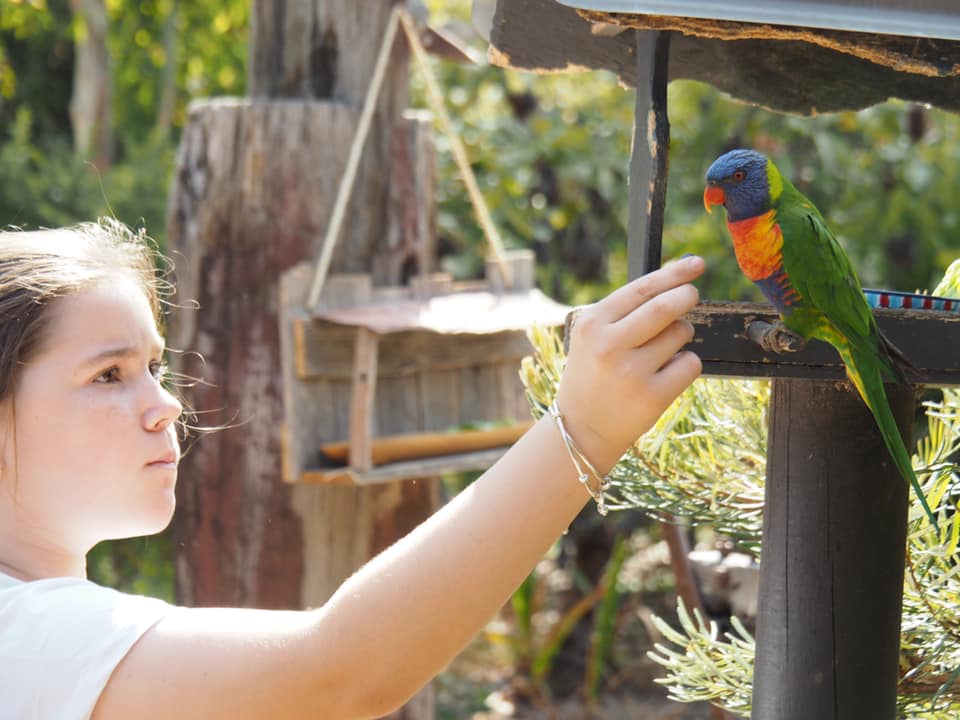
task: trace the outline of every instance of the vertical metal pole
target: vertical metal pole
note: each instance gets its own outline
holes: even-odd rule
[[[628,278],[635,278],[658,268],[661,263],[661,244],[666,196],[668,167],[669,127],[666,92],[667,88],[670,32],[639,31],[636,32],[637,76],[635,114],[629,177],[628,262]]]
[[[893,720],[895,716],[908,489],[889,456],[872,417],[855,391],[845,384],[826,381],[775,380],[771,399],[768,457],[752,720]],[[901,429],[911,425],[916,404],[912,387],[888,387],[888,396]]]

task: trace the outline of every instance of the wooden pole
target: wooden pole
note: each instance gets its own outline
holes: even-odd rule
[[[668,167],[669,131],[667,95],[670,32],[636,31],[637,79],[634,122],[629,177],[628,260],[628,278],[636,278],[659,268],[661,264],[661,245],[666,199]],[[668,544],[678,595],[689,609],[704,610],[688,556],[689,548],[683,533],[671,517],[660,525]],[[721,709],[711,705],[710,712],[712,718],[723,720],[729,716]]]
[[[628,261],[628,277],[635,278],[658,268],[661,262],[661,244],[666,196],[669,142],[669,128],[666,93],[668,81],[669,32],[636,31],[637,69],[636,101],[629,176]]]
[[[775,380],[771,397],[768,460],[752,717],[756,720],[888,720],[895,719],[908,489],[889,456],[870,413],[850,385],[829,381]],[[910,428],[916,403],[912,387],[888,388],[891,405],[901,428]]]

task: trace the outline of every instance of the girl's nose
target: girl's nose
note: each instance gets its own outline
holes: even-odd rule
[[[182,403],[164,387],[158,384],[158,392],[155,400],[146,410],[144,418],[144,425],[149,430],[158,431],[163,430],[179,418],[183,410]]]

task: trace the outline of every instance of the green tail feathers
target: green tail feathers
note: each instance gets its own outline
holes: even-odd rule
[[[851,348],[838,349],[847,368],[847,375],[857,388],[861,396],[873,415],[885,444],[899,472],[911,485],[926,515],[939,534],[939,527],[935,516],[928,504],[912,465],[911,459],[889,404],[883,382],[885,377],[890,379],[899,373],[893,370],[878,357],[877,352],[871,349],[858,351]]]

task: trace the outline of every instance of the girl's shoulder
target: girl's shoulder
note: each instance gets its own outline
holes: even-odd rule
[[[28,717],[88,718],[114,669],[143,633],[175,609],[159,599],[122,593],[79,578],[54,578],[25,582],[0,574],[0,686],[13,691],[5,694],[0,719]]]

